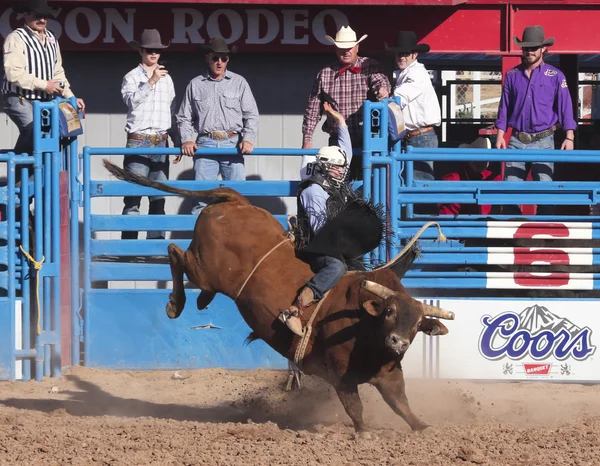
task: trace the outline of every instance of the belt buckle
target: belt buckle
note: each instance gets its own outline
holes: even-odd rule
[[[215,140],[223,140],[227,139],[227,133],[224,131],[215,131],[211,132],[211,138]]]
[[[523,132],[519,132],[517,136],[517,139],[524,144],[529,144],[531,143],[533,139],[531,135],[527,133]]]

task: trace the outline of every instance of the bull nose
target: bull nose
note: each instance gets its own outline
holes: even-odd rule
[[[398,335],[394,334],[393,334],[389,336],[390,345],[393,349],[399,353],[403,353],[407,350],[409,346],[409,342]]]

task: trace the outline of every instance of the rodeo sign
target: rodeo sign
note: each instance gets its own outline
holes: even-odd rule
[[[534,301],[530,300],[464,300],[444,299],[439,302],[440,307],[456,312],[456,320],[445,323],[450,334],[439,337],[419,337],[411,346],[403,365],[407,374],[412,372],[419,376],[455,379],[530,380],[600,381],[600,367],[595,359],[600,331],[600,315],[597,302],[590,300],[567,301],[557,300]]]

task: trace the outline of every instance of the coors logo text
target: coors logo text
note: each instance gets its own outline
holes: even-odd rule
[[[486,359],[495,360],[507,357],[516,361],[528,357],[538,361],[553,357],[558,360],[564,360],[570,357],[577,360],[585,360],[595,352],[596,348],[592,343],[592,331],[588,327],[580,328],[568,320],[552,313],[545,307],[535,305],[524,310],[520,313],[506,312],[493,317],[488,315],[482,317],[483,330],[480,336],[479,345],[480,352]]]

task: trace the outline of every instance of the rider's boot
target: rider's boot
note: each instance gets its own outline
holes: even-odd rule
[[[313,290],[309,287],[304,287],[292,305],[286,310],[282,311],[279,317],[281,321],[283,321],[292,332],[299,336],[303,336],[303,331],[301,319],[302,311],[305,308],[309,306],[316,301]]]

